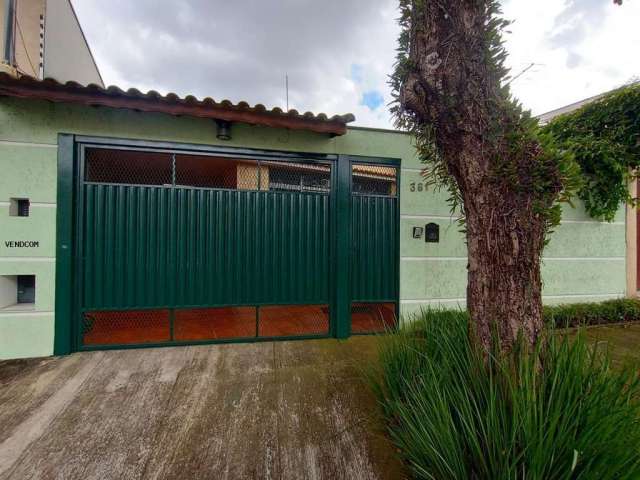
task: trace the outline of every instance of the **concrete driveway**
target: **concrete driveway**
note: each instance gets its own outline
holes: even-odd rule
[[[370,479],[403,478],[403,471],[378,416],[377,404],[362,379],[362,368],[377,357],[375,337],[355,337],[347,341],[327,340],[200,346],[79,353],[66,357],[0,362],[0,479],[157,479],[174,478],[197,479]]]

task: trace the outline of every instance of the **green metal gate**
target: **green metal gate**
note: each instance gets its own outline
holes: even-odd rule
[[[332,162],[234,159],[211,156],[87,147],[82,149],[79,187],[82,199],[78,212],[80,229],[76,255],[79,292],[78,346],[82,348],[143,344],[187,343],[240,339],[330,336],[331,316],[332,186],[335,182]]]
[[[309,155],[230,148],[60,135],[58,154],[58,228],[56,290],[55,354],[65,354],[74,350],[291,338],[346,337],[351,334],[378,332],[397,325],[399,280],[399,160],[341,155]]]
[[[382,164],[352,163],[351,172],[352,255],[351,262],[351,333],[367,333],[381,331],[396,327],[398,314],[399,262],[398,228],[399,216],[398,185],[398,169],[394,166]]]

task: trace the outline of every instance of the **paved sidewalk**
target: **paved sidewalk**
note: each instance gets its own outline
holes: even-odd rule
[[[0,479],[228,479],[372,479],[403,478],[403,471],[379,420],[377,404],[362,379],[362,368],[377,358],[375,337],[355,337],[345,341],[327,340],[199,346],[79,353],[66,357],[0,362]]]

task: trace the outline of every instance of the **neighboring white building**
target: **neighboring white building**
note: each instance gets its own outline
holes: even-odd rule
[[[0,0],[0,52],[2,56],[0,71],[4,71],[17,75],[27,75],[38,79],[53,78],[63,83],[72,80],[84,85],[93,84],[104,86],[102,79],[74,10],[69,0]]]

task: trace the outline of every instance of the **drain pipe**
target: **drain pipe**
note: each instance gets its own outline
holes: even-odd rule
[[[5,40],[3,56],[3,62],[13,67],[15,58],[15,40],[14,36],[15,20],[15,0],[5,0]]]

